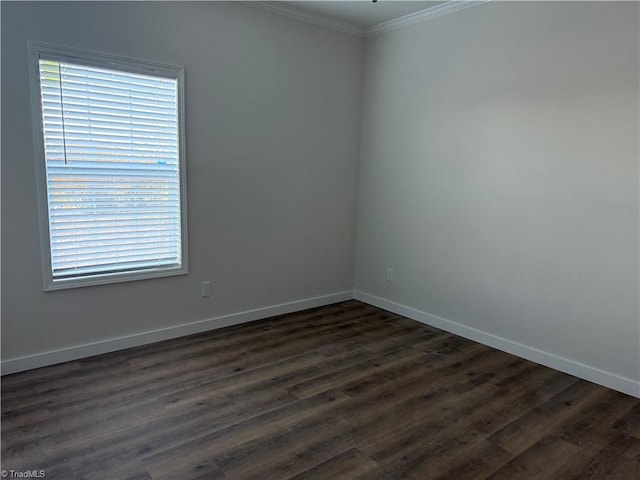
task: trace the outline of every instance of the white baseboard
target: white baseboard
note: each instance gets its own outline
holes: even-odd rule
[[[587,365],[501,337],[434,315],[356,290],[354,294],[354,298],[365,303],[381,308],[406,317],[497,349],[563,372],[636,397],[640,398],[640,381],[624,377]]]
[[[5,360],[0,363],[0,372],[4,375],[138,346],[257,320],[277,315],[285,314],[348,300],[355,299],[483,344],[627,394],[640,398],[640,381],[624,377],[547,352],[434,315],[379,297],[356,290],[336,293],[212,318],[76,346]]]
[[[5,360],[0,363],[1,374],[4,375],[78,359],[175,338],[279,315],[353,299],[353,291],[346,291],[337,293],[295,301],[222,316],[134,334],[91,343]]]

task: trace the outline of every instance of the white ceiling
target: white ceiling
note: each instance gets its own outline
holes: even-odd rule
[[[331,0],[321,1],[314,0],[310,1],[282,1],[278,3],[287,7],[291,7],[345,22],[366,29],[387,21],[426,9],[446,2],[442,1],[416,1],[394,0],[378,0],[375,4],[370,0],[358,0],[336,1]]]

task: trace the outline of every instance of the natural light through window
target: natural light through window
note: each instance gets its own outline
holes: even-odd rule
[[[183,165],[181,153],[179,76],[165,70],[159,75],[139,71],[144,65],[127,65],[94,57],[75,60],[74,55],[38,52],[39,103],[40,107],[48,237],[50,284],[73,286],[97,279],[125,280],[136,278],[140,272],[145,279],[155,273],[184,272],[183,243]]]

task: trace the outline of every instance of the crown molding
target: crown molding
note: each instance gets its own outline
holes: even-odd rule
[[[419,23],[435,18],[453,13],[489,2],[491,0],[471,0],[467,1],[448,1],[445,3],[436,5],[423,10],[381,23],[365,30],[365,36],[369,37]]]
[[[269,12],[289,17],[297,20],[331,29],[363,38],[366,34],[365,29],[355,25],[318,14],[308,12],[298,8],[286,5],[286,2],[274,1],[239,1],[238,3],[251,7],[260,9]]]
[[[369,37],[419,23],[486,3],[492,0],[451,0],[417,12],[393,19],[368,28],[364,28],[345,22],[290,6],[283,1],[252,1],[238,0],[237,3],[312,24],[360,37]]]

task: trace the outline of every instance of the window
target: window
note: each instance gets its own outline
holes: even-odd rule
[[[182,68],[81,51],[32,42],[30,46],[31,54],[33,104],[42,245],[44,288],[50,290],[187,273],[185,175],[182,94],[183,72]]]

